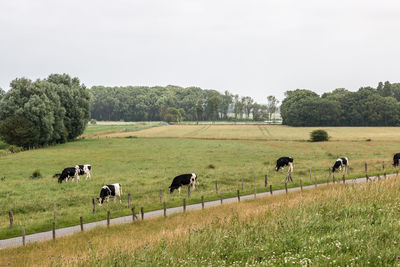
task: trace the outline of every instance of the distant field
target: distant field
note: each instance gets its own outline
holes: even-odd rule
[[[133,135],[139,137],[186,138],[213,139],[227,139],[260,140],[283,141],[305,141],[310,139],[310,132],[316,129],[323,129],[327,131],[332,141],[365,141],[369,139],[375,141],[398,141],[400,137],[400,127],[293,127],[277,125],[270,126],[268,125],[198,125],[169,125],[138,131],[133,134],[127,132],[110,134],[109,137],[125,137]]]
[[[94,125],[88,125],[84,133],[80,138],[101,138],[108,137],[109,134],[120,134],[128,132],[133,132],[141,130],[159,126],[165,124],[161,122],[116,122],[102,121],[97,123]]]
[[[25,247],[0,250],[0,264],[14,266],[397,266],[399,261],[400,219],[399,205],[400,201],[400,178],[359,185],[337,185],[283,195],[259,198],[254,200],[222,205],[218,207],[160,218],[115,226],[109,228],[103,227],[51,241],[29,244]]]

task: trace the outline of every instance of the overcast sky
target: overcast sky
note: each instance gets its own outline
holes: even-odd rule
[[[204,89],[228,90],[235,94],[252,96],[259,102],[266,102],[265,97],[272,94],[283,100],[285,91],[300,88],[306,88],[321,93],[341,87],[356,91],[360,86],[376,86],[379,81],[400,82],[400,0],[367,1],[337,0],[333,1],[309,0],[153,0],[95,0],[91,1],[61,0],[0,0],[0,87],[7,90],[11,80],[21,76],[34,79],[47,77],[51,73],[66,73],[78,77],[86,86],[101,85],[115,86],[134,85],[161,85],[198,86]]]

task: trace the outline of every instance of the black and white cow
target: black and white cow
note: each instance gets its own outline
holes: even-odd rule
[[[184,174],[177,176],[173,179],[172,183],[169,188],[171,194],[176,188],[180,194],[181,186],[186,185],[189,187],[189,186],[193,186],[193,189],[195,189],[195,186],[197,182],[197,175],[194,173],[190,173],[192,174]]]
[[[349,161],[347,157],[343,157],[345,158],[338,158],[334,164],[334,166],[332,168],[332,172],[334,172],[338,169],[341,173],[342,169],[342,167],[345,172],[346,172],[349,166]]]
[[[61,174],[56,174],[52,177],[57,177],[58,175],[58,183],[62,183],[64,181],[62,180],[68,181],[68,178],[70,178],[74,179],[76,171],[75,167],[68,167],[64,169],[63,170]]]
[[[293,170],[293,158],[291,157],[280,157],[277,161],[275,170],[278,171],[285,166],[289,166],[288,172],[292,172]]]
[[[76,176],[78,181],[80,180],[80,175],[86,174],[86,180],[90,178],[91,178],[91,165],[87,164],[83,165],[76,165],[75,167],[76,171],[75,176]]]
[[[393,160],[393,166],[398,167],[400,164],[400,153],[398,153],[394,155]]]
[[[122,192],[122,188],[120,184],[119,183],[115,184],[112,184],[103,186],[100,192],[100,197],[96,199],[99,201],[99,206],[100,206],[104,203],[105,199],[108,203],[110,197],[114,197],[114,203],[117,196],[118,196],[120,200],[120,203],[122,203],[121,198]]]

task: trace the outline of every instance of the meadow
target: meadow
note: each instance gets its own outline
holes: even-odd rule
[[[200,185],[192,192],[192,196],[188,203],[199,202],[202,195],[208,200],[220,198],[215,191],[215,182],[218,181],[219,193],[223,193],[224,197],[234,196],[244,177],[244,189],[242,194],[252,193],[255,186],[259,192],[268,190],[264,186],[264,176],[267,174],[274,189],[284,188],[285,172],[275,172],[274,168],[277,157],[288,155],[295,158],[295,166],[293,176],[294,182],[288,186],[298,186],[301,178],[304,184],[314,183],[309,178],[309,169],[319,182],[326,182],[328,170],[339,156],[348,156],[351,165],[349,178],[364,176],[364,162],[368,163],[369,174],[383,173],[381,161],[385,161],[387,173],[394,172],[390,164],[394,153],[400,151],[398,128],[327,128],[332,138],[329,142],[315,143],[307,142],[308,135],[312,128],[294,128],[282,126],[236,126],[232,125],[184,126],[161,126],[137,131],[118,129],[127,125],[116,125],[114,130],[111,125],[89,126],[83,137],[76,142],[0,156],[0,183],[4,186],[0,187],[0,239],[21,235],[21,226],[25,226],[27,234],[51,229],[53,218],[53,204],[57,204],[57,228],[77,224],[81,215],[85,222],[105,219],[107,210],[111,211],[111,217],[131,214],[126,204],[128,192],[132,194],[132,204],[138,208],[143,206],[145,211],[160,209],[159,193],[161,188],[168,207],[182,205],[182,200],[187,196],[185,188],[181,194],[168,194],[168,188],[173,177],[182,173],[197,173]],[[123,190],[123,205],[111,203],[97,208],[96,214],[92,214],[91,199],[97,197],[102,186],[110,183],[121,183]],[[71,182],[58,184],[52,175],[78,163],[88,163],[92,165],[92,179],[87,181],[81,175],[81,183]],[[10,229],[8,215],[11,209],[14,214],[14,228]],[[38,179],[29,178],[35,170],[39,170],[43,177]],[[265,135],[261,132],[270,132],[272,137]],[[281,136],[282,140],[277,140],[275,136]],[[115,138],[110,138],[110,134],[115,134]],[[262,135],[266,139],[257,139]],[[145,129],[151,126],[142,125]]]
[[[114,226],[109,228],[99,227],[89,231],[51,241],[29,244],[25,247],[0,250],[0,264],[14,266],[393,266],[399,264],[400,216],[400,176],[390,179],[356,185],[331,184],[330,186],[282,195],[264,197],[238,203],[226,204],[208,209],[172,215],[167,217]]]

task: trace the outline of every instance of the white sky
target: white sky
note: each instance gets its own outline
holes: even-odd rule
[[[140,0],[125,1],[86,0],[0,0],[0,86],[7,91],[11,80],[21,76],[34,79],[47,77],[51,73],[66,73],[78,77],[86,86],[99,85],[119,86],[128,85],[163,85],[196,86],[252,96],[259,102],[266,102],[266,97],[272,94],[283,100],[284,91],[299,88],[306,88],[321,93],[341,87],[356,91],[360,86],[376,86],[379,81],[399,82],[400,42],[400,0],[337,0],[333,1],[313,0]]]

